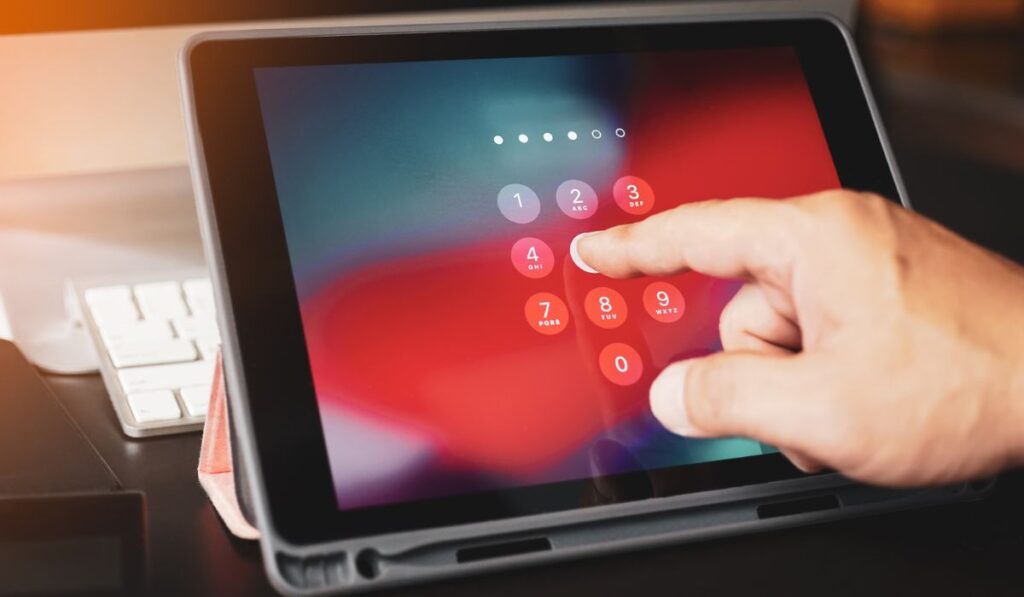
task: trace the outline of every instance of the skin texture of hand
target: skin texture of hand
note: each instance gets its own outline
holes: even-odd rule
[[[687,204],[633,224],[616,227],[579,239],[578,254],[587,265],[612,278],[667,275],[690,270],[721,278],[741,279],[747,282],[723,311],[719,325],[724,352],[669,365],[652,385],[650,395],[653,414],[672,432],[693,437],[747,436],[778,447],[796,466],[808,472],[827,467],[864,482],[893,486],[942,484],[982,477],[1024,461],[1024,269],[965,240],[937,224],[874,195],[833,191],[785,200],[741,199]]]

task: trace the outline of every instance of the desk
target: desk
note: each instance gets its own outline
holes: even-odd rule
[[[993,497],[981,502],[935,508],[817,526],[618,555],[447,582],[399,591],[400,595],[506,596],[517,595],[626,595],[641,590],[657,594],[724,595],[761,593],[867,595],[885,592],[940,595],[1021,595],[1024,587],[1024,472],[1006,474]],[[137,441],[123,437],[98,376],[48,378],[53,388],[128,488],[144,491],[147,495],[149,575],[153,595],[273,595],[265,578],[256,544],[232,539],[220,523],[197,483],[195,472],[200,442],[197,434]],[[1021,261],[1024,257],[1018,217],[1007,218],[1004,209],[1020,210],[1019,192],[1024,188],[1024,174],[896,146],[916,207],[979,240],[993,239],[1000,249]]]
[[[392,594],[502,597],[508,595],[616,595],[642,594],[734,595],[739,594],[835,595],[914,594],[947,595],[1024,595],[1024,471],[1006,474],[992,497],[981,502],[934,508],[816,526],[572,562],[405,589]],[[198,434],[137,441],[123,437],[99,377],[49,378],[50,384],[128,488],[147,493],[150,586],[154,595],[273,595],[264,575],[257,544],[232,539],[222,526],[197,483],[195,472],[200,442]],[[1011,145],[1013,153],[971,152],[942,141],[944,129],[956,140],[958,120],[944,112],[922,111],[898,93],[888,94],[883,73],[879,94],[914,207],[965,235],[1024,263],[1024,241],[1019,223],[1024,222],[1024,170],[1013,170],[1024,147]],[[1023,133],[996,126],[1002,141]],[[902,115],[931,113],[933,120],[905,119]],[[974,155],[970,160],[952,156],[957,151]]]

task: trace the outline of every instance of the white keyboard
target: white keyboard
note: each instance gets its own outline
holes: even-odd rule
[[[209,279],[200,277],[183,278],[127,283],[72,282],[72,288],[81,320],[93,338],[100,361],[100,371],[123,430],[130,437],[143,437],[200,430],[205,420],[216,356],[220,345],[220,336],[216,324],[213,295]]]

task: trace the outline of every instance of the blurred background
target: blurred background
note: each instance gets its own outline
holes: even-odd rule
[[[95,370],[95,355],[64,351],[69,333],[62,285],[70,277],[113,273],[139,275],[181,267],[204,267],[188,171],[176,62],[178,49],[190,34],[212,29],[503,19],[555,19],[595,8],[608,18],[698,11],[704,14],[815,11],[833,13],[852,27],[914,207],[977,242],[1024,264],[1024,0],[699,0],[671,2],[568,2],[476,0],[5,0],[0,3],[0,286],[20,349],[46,371],[80,372]],[[982,502],[614,557],[547,568],[543,574],[508,574],[426,588],[423,594],[467,595],[506,595],[538,592],[619,595],[656,582],[676,594],[681,586],[696,594],[729,594],[784,585],[796,594],[877,594],[880,586],[915,594],[1020,594],[1020,563],[1024,548],[1024,474],[1005,474],[994,497]],[[168,594],[269,594],[256,546],[229,538],[196,482],[197,433],[137,442],[123,437],[102,380],[96,374],[73,377],[49,375],[46,382],[126,487],[146,492],[150,582]]]
[[[175,63],[177,49],[188,35],[203,29],[266,26],[324,25],[347,21],[371,22],[406,17],[412,11],[423,11],[415,19],[461,19],[466,8],[490,9],[495,18],[510,18],[499,9],[514,5],[524,8],[529,17],[551,18],[581,5],[570,2],[465,0],[375,2],[371,0],[251,0],[144,2],[124,0],[4,1],[0,16],[0,182],[87,173],[181,166],[187,161]],[[762,1],[720,0],[708,2],[647,3],[599,2],[595,5],[618,15],[689,5],[712,11],[819,10],[838,14],[856,27],[856,34],[900,158],[907,171],[915,206],[940,218],[954,216],[950,206],[929,199],[936,189],[950,193],[961,188],[941,181],[959,170],[942,161],[952,157],[988,171],[993,182],[1024,170],[1024,0],[874,0]],[[953,225],[1019,259],[1024,257],[1003,232],[980,233],[989,217],[959,214]],[[998,220],[1004,220],[1003,208],[1020,217],[1020,200],[993,198],[997,189],[970,188],[958,200],[983,205]]]

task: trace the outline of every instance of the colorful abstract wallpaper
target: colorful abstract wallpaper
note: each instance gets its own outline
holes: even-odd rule
[[[674,360],[719,351],[718,316],[740,284],[689,273],[670,277],[615,280],[581,270],[569,257],[570,242],[578,234],[640,219],[687,202],[748,196],[779,198],[840,186],[797,54],[782,47],[772,48],[261,68],[255,71],[259,97],[339,508],[351,509],[759,455],[772,449],[747,439],[698,440],[676,437],[661,428],[650,412],[647,390],[656,374]]]

